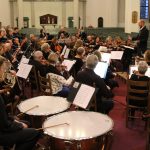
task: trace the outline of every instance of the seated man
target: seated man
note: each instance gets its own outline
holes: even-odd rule
[[[97,107],[98,112],[100,112],[108,114],[111,109],[112,109],[114,104],[112,99],[113,95],[109,89],[106,85],[103,79],[99,76],[95,74],[94,69],[96,66],[98,62],[98,57],[93,54],[91,55],[89,55],[86,60],[86,68],[83,70],[78,72],[76,79],[76,81],[81,83],[86,84],[90,86],[93,86],[95,83],[95,85],[98,89],[98,91],[96,95]]]
[[[5,110],[5,107],[3,99],[1,95],[0,96],[0,116],[1,120],[0,125],[0,145],[5,146],[11,146],[15,144],[15,150],[32,150],[36,143],[39,137],[39,132],[34,129],[30,129],[26,127],[29,127],[24,123],[19,121],[12,118],[8,118],[7,114]],[[1,76],[6,68],[5,63],[4,63],[6,59],[5,58],[1,56],[0,59],[0,74]]]
[[[40,51],[36,51],[33,55],[33,59],[30,59],[29,64],[33,65],[35,68],[36,72],[38,72],[39,71],[41,75],[45,77],[48,71],[48,66],[47,62],[43,57],[43,53]]]

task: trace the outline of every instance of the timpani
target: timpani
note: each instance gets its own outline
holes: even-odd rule
[[[68,111],[70,112],[65,112],[48,118],[43,124],[44,133],[48,135],[49,136],[51,141],[52,141],[50,146],[51,146],[53,150],[99,150],[106,146],[104,142],[107,134],[108,132],[112,131],[114,124],[112,119],[106,115],[99,113],[95,112],[81,111]]]
[[[37,127],[41,127],[43,122],[47,116],[52,116],[50,115],[56,114],[62,112],[66,110],[70,107],[70,103],[64,98],[55,96],[39,96],[37,97],[31,98],[21,102],[18,106],[19,111],[26,114],[30,118],[32,118],[32,125],[37,128]],[[30,110],[30,108],[34,108],[32,109]],[[28,109],[29,111],[27,111]]]

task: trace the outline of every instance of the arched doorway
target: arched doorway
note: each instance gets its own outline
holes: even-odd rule
[[[100,17],[98,19],[98,27],[103,27],[103,19],[104,18]]]

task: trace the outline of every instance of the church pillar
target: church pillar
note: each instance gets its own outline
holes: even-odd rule
[[[83,27],[86,27],[86,0],[84,0],[83,3]]]
[[[129,0],[125,0],[125,32],[128,33],[134,32],[138,32],[139,28],[138,30],[138,26],[137,23],[132,23],[132,12],[135,11],[137,12],[137,22],[140,18],[140,0],[133,0],[135,1]]]
[[[66,2],[64,1],[62,1],[62,26],[65,27],[66,27]]]
[[[35,27],[35,14],[34,1],[31,1],[31,26],[34,27]]]
[[[74,2],[74,18],[73,16],[74,23],[74,27],[78,28],[79,26],[79,0],[74,0],[73,4]]]
[[[23,0],[19,0],[17,1],[18,11],[18,26],[21,30],[22,27],[24,27],[23,20]]]
[[[14,27],[15,23],[14,25],[14,2],[12,1],[10,1],[10,17],[11,21],[9,22],[11,22],[11,26]]]

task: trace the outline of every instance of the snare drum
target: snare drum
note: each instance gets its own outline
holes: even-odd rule
[[[79,111],[71,111],[69,112],[65,112],[51,117],[46,120],[43,125],[44,133],[50,136],[51,144],[51,148],[55,150],[96,150],[101,149],[105,146],[104,143],[105,136],[108,132],[112,130],[114,124],[111,118],[106,115],[99,113],[95,112]],[[64,123],[68,123],[68,125],[66,124],[62,124]]]
[[[43,122],[47,116],[48,116],[62,112],[66,110],[70,107],[70,104],[65,98],[53,96],[40,96],[36,97],[26,100],[22,102],[18,105],[18,109],[22,112],[26,114],[32,118],[31,121],[32,121],[32,125],[37,128],[37,127],[41,127]],[[31,109],[31,110],[28,109],[32,108]],[[28,110],[30,111],[27,111]]]

